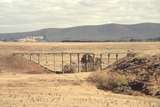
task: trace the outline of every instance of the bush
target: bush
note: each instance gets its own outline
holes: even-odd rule
[[[76,72],[76,67],[77,67],[75,63],[71,63],[71,65],[69,64],[64,65],[63,69],[64,73],[72,73]]]
[[[100,72],[96,72],[90,75],[88,79],[90,82],[95,83],[98,88],[103,89],[112,90],[121,89],[118,87],[122,87],[121,88],[125,86],[125,89],[127,85],[128,87],[128,81],[126,77],[122,75],[118,74],[114,72],[104,72],[104,71],[102,72],[98,71]]]

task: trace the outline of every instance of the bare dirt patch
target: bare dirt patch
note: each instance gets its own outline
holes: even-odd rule
[[[26,58],[10,55],[1,55],[0,58],[0,69],[1,73],[5,72],[18,73],[22,73],[37,74],[50,72],[48,70],[39,65],[35,63],[25,59]]]

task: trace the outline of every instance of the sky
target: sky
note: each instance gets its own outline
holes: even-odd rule
[[[131,24],[147,22],[160,23],[160,0],[0,0],[0,33],[19,32],[30,31],[45,28],[60,28],[76,26],[87,25],[95,25],[111,23],[127,24]]]

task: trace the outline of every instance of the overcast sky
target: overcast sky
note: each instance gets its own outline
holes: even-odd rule
[[[0,0],[0,33],[5,32],[18,32],[34,30],[44,28],[67,27],[85,25],[93,25],[109,23],[115,23],[128,24],[132,23],[151,22],[156,22],[160,23],[160,0]]]

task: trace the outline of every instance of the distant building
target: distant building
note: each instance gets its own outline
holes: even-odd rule
[[[23,38],[17,40],[20,42],[36,42],[43,41],[44,40],[44,36],[30,36]]]

